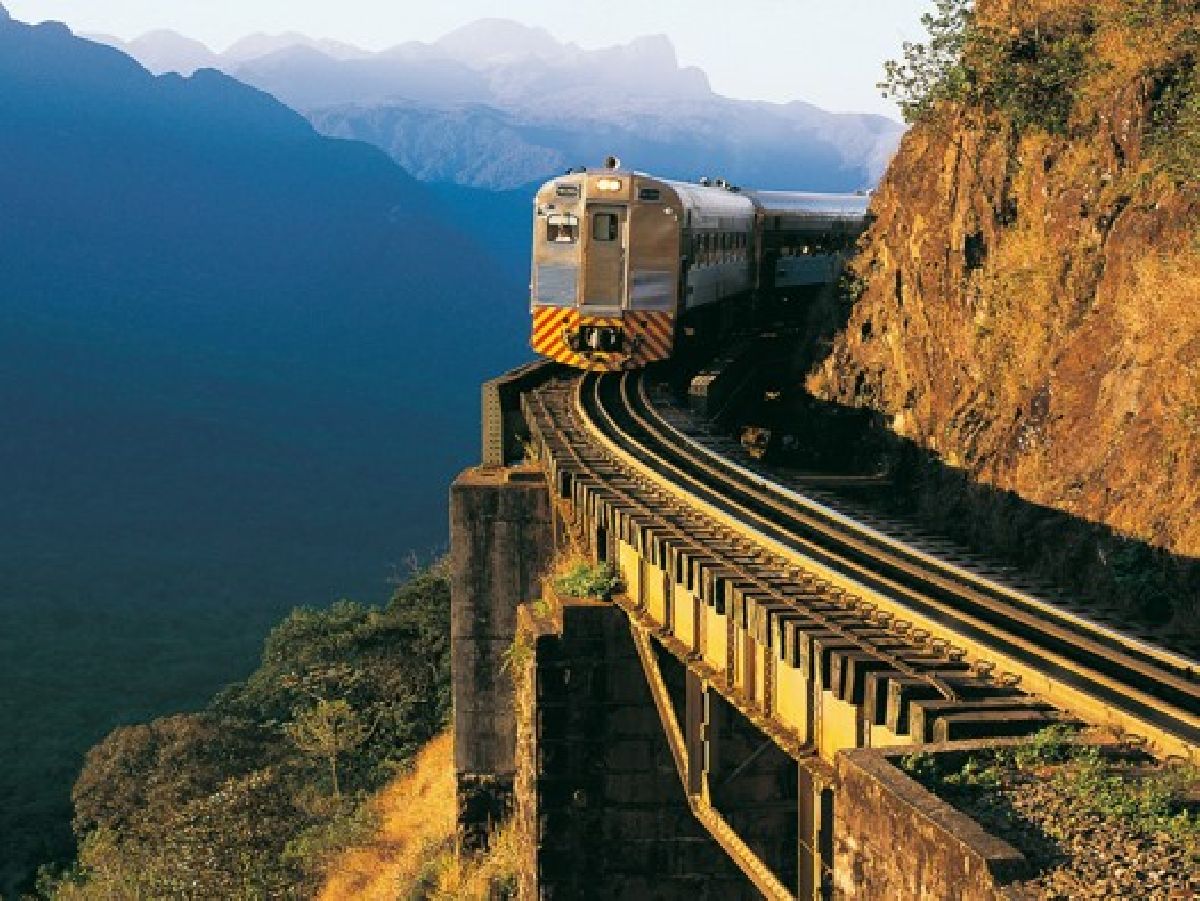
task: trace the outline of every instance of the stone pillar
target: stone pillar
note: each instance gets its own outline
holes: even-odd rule
[[[534,625],[526,637],[528,682],[522,710],[523,767],[518,810],[530,859],[522,879],[523,897],[552,901],[560,899],[656,898],[665,901],[738,901],[760,897],[752,885],[693,816],[623,612],[609,603],[552,598],[544,615],[525,618]]]
[[[483,848],[491,828],[508,813],[511,806],[515,768],[515,717],[512,679],[505,669],[506,656],[515,641],[517,605],[541,595],[540,581],[551,565],[554,549],[551,503],[543,475],[534,467],[477,468],[464,471],[453,484],[450,494],[452,585],[451,643],[458,823],[465,848]]]

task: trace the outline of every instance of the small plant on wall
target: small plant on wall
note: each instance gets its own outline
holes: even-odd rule
[[[620,586],[620,579],[614,567],[607,563],[595,564],[580,561],[567,565],[554,580],[554,589],[561,595],[581,598],[590,596],[608,600]]]

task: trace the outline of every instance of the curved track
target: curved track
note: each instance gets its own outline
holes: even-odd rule
[[[1200,664],[1028,595],[910,547],[783,486],[774,483],[690,439],[658,413],[649,398],[644,371],[608,375],[586,374],[575,383],[575,412],[598,441],[627,465],[686,503],[698,506],[774,553],[786,555],[847,587],[862,608],[889,607],[896,611],[890,620],[908,634],[927,638],[930,632],[955,635],[959,654],[998,665],[1003,679],[1089,719],[1084,698],[1106,713],[1103,718],[1145,738],[1162,752],[1195,756],[1200,748]]]

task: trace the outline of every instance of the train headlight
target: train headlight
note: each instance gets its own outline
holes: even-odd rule
[[[597,179],[595,183],[597,190],[605,192],[616,192],[622,190],[622,180],[618,178],[604,177]]]

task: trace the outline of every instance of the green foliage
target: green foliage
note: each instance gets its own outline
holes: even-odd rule
[[[1026,769],[1054,766],[1053,785],[1081,811],[1120,821],[1135,831],[1148,835],[1164,833],[1194,849],[1200,849],[1200,815],[1183,800],[1200,780],[1200,771],[1194,766],[1174,766],[1132,778],[1110,763],[1100,748],[1075,743],[1076,728],[1069,725],[1051,725],[1012,748],[968,753],[958,769],[946,770],[939,756],[920,751],[901,758],[901,768],[922,784],[934,790],[943,786],[968,795],[993,794],[1004,787],[1004,769],[1010,766]]]
[[[919,751],[905,756],[901,760],[901,768],[915,779],[926,784],[938,777],[940,771],[935,756],[927,752]]]
[[[342,806],[332,818],[317,823],[301,831],[286,844],[281,857],[285,864],[309,876],[321,876],[328,862],[343,849],[361,844],[375,834],[379,825],[378,817],[370,804],[351,804]]]
[[[1055,777],[1055,785],[1081,807],[1103,816],[1120,820],[1142,834],[1165,833],[1195,848],[1200,841],[1200,816],[1179,802],[1183,788],[1197,780],[1198,775],[1194,767],[1174,767],[1160,775],[1134,780],[1126,779],[1120,772],[1113,772],[1100,750],[1094,747],[1080,747],[1069,757],[1069,765]]]
[[[1162,162],[1164,170],[1179,184],[1195,184],[1200,181],[1200,70],[1196,69],[1195,57],[1188,56],[1183,64],[1161,76],[1160,81],[1161,88],[1158,101],[1155,105],[1149,137],[1149,145]],[[1200,46],[1200,36],[1194,36],[1190,46]]]
[[[967,103],[1003,115],[1019,130],[1034,129],[1063,134],[1067,127],[1082,79],[1090,72],[1093,24],[1088,18],[1051,22],[1031,28],[1004,31],[979,25],[974,18],[974,0],[937,0],[936,11],[922,17],[930,39],[924,43],[904,43],[902,60],[885,62],[885,80],[879,84],[884,96],[895,99],[908,123],[926,120],[941,103],[948,101]]]
[[[866,276],[858,272],[849,269],[844,272],[839,281],[839,290],[842,296],[850,301],[859,301],[870,283]]]
[[[63,899],[309,897],[322,861],[340,846],[362,835],[370,817],[362,801],[409,762],[414,752],[445,726],[449,713],[449,582],[443,566],[418,573],[398,588],[384,609],[343,602],[324,610],[297,608],[266,640],[261,667],[244,682],[225,689],[203,712],[117,729],[89,753],[74,793],[80,849],[77,864],[58,875],[43,874],[41,893]]]
[[[341,794],[338,773],[338,760],[341,755],[354,751],[368,739],[372,731],[350,704],[343,699],[329,700],[323,698],[318,700],[314,706],[298,709],[292,722],[286,724],[285,730],[291,740],[301,751],[322,757],[329,762],[333,797],[340,800]]]
[[[528,639],[522,634],[518,634],[502,654],[503,660],[501,671],[508,673],[515,679],[519,678],[532,656],[533,648]]]
[[[1076,727],[1065,724],[1055,724],[1038,731],[1014,750],[1012,756],[1016,765],[1027,768],[1037,766],[1060,763],[1068,758],[1073,748],[1072,742],[1077,732]]]
[[[962,58],[973,15],[974,0],[937,0],[935,11],[922,16],[922,23],[929,35],[929,40],[924,43],[904,42],[902,49],[905,59],[885,61],[885,78],[879,85],[884,97],[894,99],[900,107],[906,122],[912,123],[926,118],[940,101],[962,99],[966,90],[968,74]]]
[[[1005,114],[1020,132],[1032,128],[1056,134],[1065,133],[1077,98],[1077,90],[1089,72],[1093,29],[1089,21],[1066,23],[1058,27],[1035,28],[1022,31],[1013,36],[1003,37],[996,33],[977,32],[972,39],[977,95],[984,104]]]
[[[1157,621],[1164,621],[1169,618],[1173,609],[1184,609],[1186,600],[1173,585],[1165,566],[1166,561],[1150,547],[1139,542],[1131,541],[1121,543],[1107,555],[1108,565],[1118,597],[1143,617]]]
[[[969,756],[959,771],[945,776],[944,780],[947,784],[979,789],[983,791],[990,792],[998,790],[1002,784],[1001,772],[995,761],[988,762],[974,756]]]
[[[580,562],[572,566],[567,572],[555,579],[554,586],[559,594],[570,597],[594,597],[608,599],[617,589],[620,583],[619,577],[614,567],[607,563],[596,565]]]

